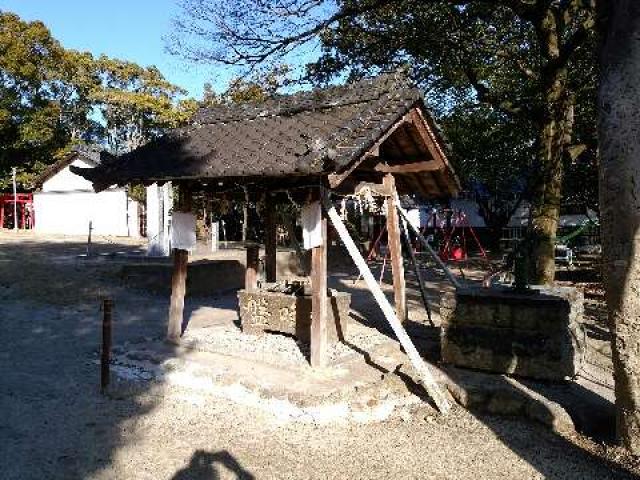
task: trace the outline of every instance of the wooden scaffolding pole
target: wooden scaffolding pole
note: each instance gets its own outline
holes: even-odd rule
[[[403,238],[405,239],[405,245],[408,251],[411,262],[413,266],[416,277],[418,281],[421,296],[427,315],[429,323],[433,326],[435,326],[431,315],[431,311],[428,303],[428,299],[424,282],[412,245],[408,227],[404,218],[401,217]]]
[[[322,245],[312,248],[312,255],[311,281],[312,291],[312,316],[310,342],[310,362],[312,367],[322,367],[326,366],[327,360],[327,347],[328,343],[327,336],[327,260],[327,222],[326,217],[322,214],[321,227]]]
[[[179,343],[182,332],[184,305],[184,299],[186,291],[186,283],[188,259],[188,251],[174,248],[173,253],[174,261],[172,279],[172,288],[167,336],[167,341],[175,344]]]
[[[405,322],[407,317],[406,300],[406,291],[401,236],[398,213],[396,209],[397,199],[395,180],[392,174],[388,173],[383,179],[383,184],[390,193],[386,200],[387,206],[387,220],[388,244],[390,252],[394,293],[394,299],[396,315],[401,322]]]
[[[112,299],[108,297],[103,297],[102,302],[103,319],[102,326],[102,338],[101,361],[101,393],[105,393],[110,381],[110,369],[112,340],[112,311],[113,303]]]
[[[339,215],[325,193],[322,198],[323,204],[333,225],[359,270],[399,341],[407,354],[413,366],[419,375],[421,383],[441,413],[445,414],[451,409],[451,404],[441,387],[436,381],[429,368],[420,355],[397,317],[393,309],[374,277],[361,254],[347,230]]]

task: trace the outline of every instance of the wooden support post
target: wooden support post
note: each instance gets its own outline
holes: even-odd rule
[[[395,184],[395,180],[392,174],[386,174],[383,180],[383,184],[392,194],[386,199],[387,207],[387,220],[388,244],[390,252],[393,280],[395,308],[397,317],[402,322],[406,321],[407,316],[406,301],[406,292],[401,237],[398,213],[396,209],[397,198]]]
[[[112,300],[107,297],[102,300],[103,321],[102,322],[102,340],[101,363],[101,393],[105,393],[110,381],[110,364],[111,356],[112,334]]]
[[[359,270],[395,334],[408,356],[413,366],[416,370],[425,389],[436,405],[441,413],[445,414],[451,409],[451,404],[445,392],[435,379],[429,368],[416,349],[413,343],[395,314],[393,309],[374,277],[346,228],[335,208],[327,197],[323,195],[323,204],[334,227]]]
[[[327,360],[327,348],[328,344],[327,335],[327,243],[327,220],[323,214],[321,222],[322,245],[312,248],[312,268],[311,275],[312,297],[312,316],[310,342],[310,361],[312,367],[322,367],[326,366]]]
[[[87,243],[86,256],[90,257],[92,253],[92,221],[89,221],[88,232],[88,239]]]
[[[183,317],[184,309],[184,299],[186,291],[186,283],[188,259],[188,250],[173,249],[174,263],[172,278],[172,289],[167,336],[167,341],[175,344],[179,343],[182,332]]]
[[[265,219],[265,280],[270,283],[276,281],[277,275],[277,228],[275,214],[276,213],[273,205],[268,205],[266,212]]]
[[[246,262],[245,285],[245,291],[251,291],[257,289],[258,268],[259,264],[259,245],[250,245],[246,247]]]
[[[179,344],[182,333],[182,327],[184,319],[184,299],[186,291],[186,285],[188,261],[188,251],[181,249],[173,249],[174,262],[172,278],[172,289],[167,334],[167,341],[171,343]],[[177,211],[190,212],[191,208],[191,191],[180,185],[179,193],[180,197]]]

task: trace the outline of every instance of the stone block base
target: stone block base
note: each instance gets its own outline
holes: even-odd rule
[[[311,295],[301,295],[297,296],[283,293],[260,290],[249,292],[241,289],[238,294],[241,324],[243,332],[253,334],[260,334],[271,331],[293,334],[301,341],[308,343],[310,339],[311,317]],[[329,342],[336,342],[346,334],[349,318],[351,294],[332,290],[327,298],[328,326],[327,330]]]
[[[570,288],[558,288],[540,289],[530,293],[521,294],[505,289],[478,289],[464,289],[445,295],[441,307],[442,326],[441,341],[441,352],[443,361],[457,366],[547,380],[561,380],[574,376],[581,367],[584,336],[579,322],[583,313],[583,296],[580,291]]]
[[[207,296],[215,293],[235,290],[243,287],[245,279],[245,266],[235,259],[222,259],[218,260],[208,260],[189,263],[187,267],[186,296]],[[168,258],[162,262],[154,260],[142,263],[136,263],[124,265],[121,270],[121,278],[128,287],[170,295],[173,270],[172,260]]]

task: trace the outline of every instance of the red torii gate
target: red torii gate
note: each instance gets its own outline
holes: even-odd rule
[[[26,229],[33,229],[35,225],[35,216],[33,206],[33,194],[29,193],[18,193],[14,199],[14,194],[0,194],[0,228],[5,228],[5,220],[13,216],[13,207],[15,202],[17,204],[18,218],[20,221],[19,228]],[[8,206],[10,208],[9,215],[4,214]]]

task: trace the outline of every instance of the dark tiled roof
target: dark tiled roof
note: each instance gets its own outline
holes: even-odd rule
[[[34,184],[35,188],[40,188],[43,184],[47,180],[64,169],[80,156],[87,163],[95,167],[104,162],[114,161],[115,157],[107,152],[92,146],[84,145],[76,145],[67,153],[61,158],[54,163],[50,165],[35,179]]]
[[[190,126],[170,131],[164,136],[95,169],[73,169],[93,182],[97,190],[113,184],[191,178],[255,177],[265,176],[276,177],[296,175],[310,176],[342,171],[363,154],[396,122],[416,104],[424,108],[421,92],[409,84],[405,77],[399,74],[388,74],[346,85],[274,97],[262,103],[229,105],[200,109]]]

